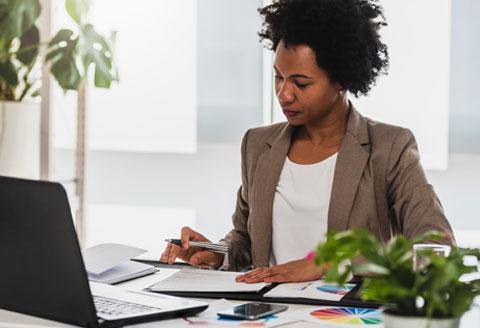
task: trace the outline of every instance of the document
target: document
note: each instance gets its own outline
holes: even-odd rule
[[[320,300],[339,301],[357,285],[349,283],[344,285],[338,285],[325,282],[321,280],[316,281],[297,283],[286,283],[278,285],[263,295],[264,297],[283,298],[302,298]]]
[[[100,274],[112,268],[113,267],[131,259],[141,254],[146,252],[146,250],[130,246],[119,244],[108,243],[96,245],[83,250],[83,257],[87,271],[94,274]]]
[[[101,244],[83,250],[83,256],[89,280],[107,284],[113,284],[129,280],[156,272],[156,270],[153,266],[129,260],[147,251],[146,250],[121,244]]]
[[[247,284],[245,283],[237,283],[234,278],[243,273],[235,272],[230,272],[211,270],[207,270],[184,268],[167,278],[150,287],[149,290],[155,292],[232,292],[258,292],[270,284],[264,283]]]

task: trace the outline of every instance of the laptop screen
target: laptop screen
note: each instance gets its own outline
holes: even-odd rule
[[[2,262],[0,273],[0,308],[83,326],[95,326],[97,321],[96,314],[78,242],[74,228],[72,217],[65,190],[60,184],[47,182],[0,177],[0,258]]]

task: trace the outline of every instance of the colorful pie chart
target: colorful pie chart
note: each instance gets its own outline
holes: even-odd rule
[[[325,321],[332,323],[343,324],[366,325],[376,325],[381,324],[382,321],[380,315],[381,315],[381,311],[377,309],[361,308],[345,307],[329,308],[321,309],[311,312],[310,314],[317,319]]]
[[[325,285],[317,287],[317,290],[328,293],[332,294],[341,295],[343,296],[347,294],[356,286],[353,284],[346,284],[341,286],[335,285]]]

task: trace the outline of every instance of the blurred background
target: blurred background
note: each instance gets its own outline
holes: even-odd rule
[[[48,157],[38,152],[29,160],[36,164],[25,176],[39,178],[48,165],[48,179],[62,182],[69,192],[73,211],[83,202],[82,237],[84,247],[104,242],[118,242],[149,249],[144,258],[157,259],[165,245],[162,239],[179,236],[181,226],[189,225],[216,241],[231,229],[231,219],[240,182],[240,144],[243,133],[249,128],[283,120],[272,89],[272,54],[261,46],[257,33],[261,24],[257,9],[269,1],[245,0],[136,0],[135,5],[125,0],[93,0],[88,18],[101,33],[117,32],[113,55],[119,72],[119,82],[113,82],[109,89],[94,88],[91,81],[81,97],[74,91],[63,92],[54,79],[42,94],[42,110],[50,113],[49,125],[41,131],[50,137]],[[350,98],[359,111],[372,118],[412,129],[418,140],[424,166],[457,236],[458,243],[464,246],[480,246],[480,110],[480,98],[476,96],[480,73],[480,2],[476,0],[407,0],[403,1],[383,0],[388,25],[382,33],[390,50],[391,62],[390,74],[380,79],[369,97]],[[60,0],[40,2],[51,15],[45,16],[52,35],[62,27],[72,25],[72,20],[65,10],[65,2]],[[84,126],[87,150],[81,164],[76,156],[77,114],[79,99],[86,100],[87,120]],[[78,165],[85,167],[84,191],[81,200],[76,192]],[[0,157],[0,173],[9,174],[1,165],[5,159]],[[14,148],[24,154],[27,148]]]

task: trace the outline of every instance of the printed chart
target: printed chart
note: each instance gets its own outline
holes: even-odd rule
[[[328,285],[318,286],[317,289],[318,290],[322,292],[338,295],[344,296],[350,292],[355,286],[355,284],[347,284],[343,285],[339,285],[341,286],[333,285]]]
[[[344,307],[339,307],[337,308],[327,308],[316,310],[310,313],[311,316],[317,319],[332,323],[341,324],[366,325],[376,325],[381,324],[381,311],[377,309],[362,308]]]
[[[263,296],[267,297],[294,298],[306,298],[316,300],[320,300],[339,301],[357,285],[351,283],[338,286],[338,285],[325,282],[321,280],[317,280],[319,281],[296,283],[290,283],[280,284],[269,291]]]

